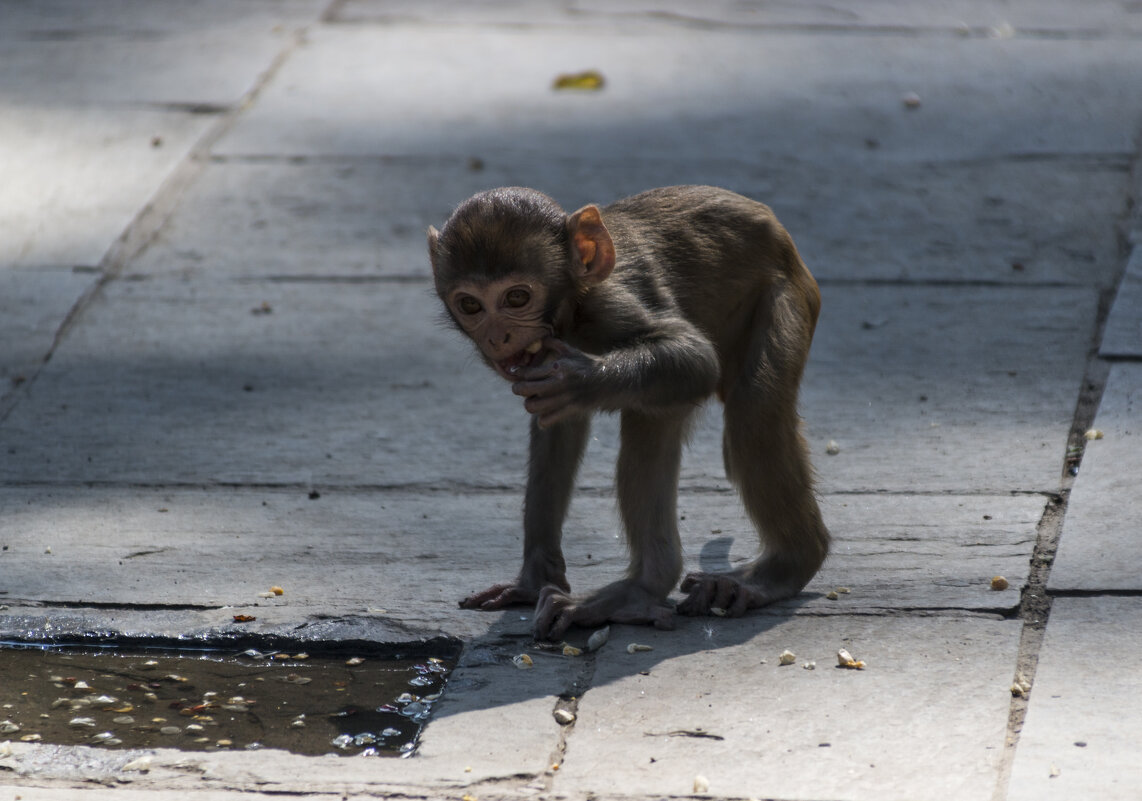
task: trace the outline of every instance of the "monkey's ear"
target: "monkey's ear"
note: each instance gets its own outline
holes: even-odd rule
[[[439,233],[434,227],[430,225],[427,231],[427,241],[430,259],[434,266],[435,266],[438,247]]]
[[[599,208],[594,205],[587,205],[575,212],[568,220],[567,226],[570,237],[573,259],[573,267],[581,269],[577,277],[589,285],[599,284],[607,279],[615,266],[616,255],[612,239],[602,220]]]

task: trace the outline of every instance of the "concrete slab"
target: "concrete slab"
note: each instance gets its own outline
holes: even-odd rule
[[[1135,245],[1108,316],[1099,353],[1104,358],[1142,358],[1142,237]]]
[[[85,271],[61,270],[11,271],[0,269],[0,341],[5,345],[0,351],[0,405],[12,391],[32,377],[50,351],[58,327],[75,302],[98,279],[93,273]]]
[[[238,101],[302,26],[315,21],[326,3],[322,0],[288,0],[280,3],[258,0],[235,7],[219,0],[190,4],[167,1],[148,3],[146,9],[125,0],[100,4],[98,11],[77,0],[51,0],[45,3],[4,3],[4,29],[0,33],[0,60],[8,71],[1,95],[3,102],[52,107],[97,106],[106,104],[172,106],[188,112],[211,114]]]
[[[10,608],[1,636],[42,625],[36,618],[53,618],[55,631],[115,630],[125,634],[178,636],[191,632],[221,631],[303,636],[297,625],[319,619],[359,617],[365,639],[415,640],[438,635],[472,638],[499,632],[523,634],[530,630],[530,608],[486,615],[457,609],[459,598],[514,576],[521,554],[520,491],[468,494],[326,489],[314,500],[301,490],[266,489],[0,488],[0,510],[3,514],[0,601]],[[803,596],[773,612],[869,614],[894,609],[1008,611],[1017,606],[1044,501],[1032,496],[843,496],[823,498],[823,511],[835,538],[832,556]],[[729,570],[756,556],[757,536],[731,495],[685,493],[680,500],[680,525],[688,570]],[[577,497],[565,530],[564,545],[572,587],[583,592],[621,578],[628,563],[611,497]],[[1011,582],[1008,591],[992,592],[988,581],[998,573]],[[254,624],[232,625],[236,608],[257,616]],[[258,596],[276,584],[287,591],[269,600]],[[841,585],[853,591],[830,601],[825,594]],[[73,612],[51,611],[62,604]]]
[[[970,164],[902,164],[888,171],[860,161],[838,167],[797,159],[732,160],[708,155],[692,159],[624,159],[512,158],[486,153],[470,158],[224,160],[210,164],[155,243],[130,269],[140,273],[206,271],[248,276],[429,275],[423,232],[429,224],[440,225],[455,205],[473,193],[496,185],[529,185],[548,192],[570,211],[589,202],[603,203],[662,184],[701,183],[725,186],[770,204],[794,237],[819,281],[915,280],[1096,285],[1108,288],[1121,267],[1117,238],[1107,221],[1121,213],[1128,189],[1128,162],[1118,159],[1082,158],[1060,161],[1047,171],[1034,161],[1000,160]]]
[[[0,268],[95,266],[211,124],[211,118],[170,111],[74,105],[47,106],[17,103],[9,105],[0,117],[0,173],[4,174],[5,189],[0,195]]]
[[[802,412],[822,490],[903,491],[1056,491],[1061,461],[1089,346],[1096,304],[1094,293],[1075,289],[976,287],[883,287],[825,286],[823,308],[802,392]],[[687,454],[686,479],[697,484],[719,480],[722,472],[716,409],[711,407]],[[825,455],[829,440],[838,442],[840,454]]]
[[[1052,609],[1024,727],[1018,742],[1007,800],[1016,801],[1093,798],[1117,801],[1137,798],[1142,771],[1132,733],[1133,723],[1142,718],[1142,678],[1130,666],[1137,661],[1139,648],[1136,622],[1142,612],[1142,598],[1097,597],[1093,598],[1056,598]]]
[[[1102,431],[1104,438],[1087,442],[1079,475],[1072,490],[1057,554],[1049,579],[1049,589],[1056,591],[1142,590],[1142,541],[1138,538],[1142,527],[1142,493],[1138,482],[1142,472],[1142,455],[1139,448],[1140,435],[1139,414],[1142,403],[1142,363],[1113,364],[1095,422],[1095,428]]]
[[[819,28],[858,31],[871,28],[900,32],[944,30],[958,34],[1003,37],[1068,33],[1112,37],[1142,33],[1142,20],[1134,4],[1120,0],[1095,0],[1078,7],[1066,0],[1009,0],[998,7],[988,0],[955,0],[931,8],[899,3],[894,0],[863,0],[858,4],[839,5],[790,3],[746,4],[729,0],[715,0],[698,5],[682,0],[633,0],[618,6],[605,0],[577,0],[555,6],[534,4],[520,0],[499,0],[477,4],[427,3],[411,0],[349,0],[337,8],[334,20],[341,22],[439,21],[511,25],[528,24],[582,24],[605,20],[612,25],[637,18],[642,26],[665,21],[672,24],[711,23],[800,30]]]
[[[690,795],[697,774],[708,778],[710,794],[720,797],[887,799],[991,799],[1002,758],[1010,699],[1011,668],[1018,650],[1019,622],[947,618],[826,618],[772,620],[765,630],[736,620],[702,624],[705,649],[697,650],[676,634],[612,628],[611,641],[599,656],[594,688],[582,698],[564,762],[554,781],[554,791],[575,796],[606,795],[621,786],[625,794],[662,797]],[[835,654],[842,647],[868,664],[863,672],[838,669]],[[629,655],[624,648],[631,641],[653,645],[654,651]],[[778,666],[778,655],[787,648],[797,654],[797,665]],[[805,661],[815,661],[816,670],[804,670]]]
[[[517,156],[555,153],[589,160],[602,157],[692,158],[702,154],[755,158],[761,153],[797,155],[811,150],[818,161],[991,159],[1003,155],[1130,154],[1142,102],[1134,88],[1142,63],[1138,48],[1109,48],[1097,41],[842,36],[838,35],[788,36],[785,31],[759,42],[757,30],[670,28],[649,32],[633,27],[582,26],[556,30],[425,26],[414,23],[379,27],[332,26],[315,31],[311,42],[291,59],[256,106],[218,147],[218,154],[465,156],[486,153]],[[604,92],[557,93],[549,88],[556,75],[588,68],[600,69],[608,81]],[[920,95],[922,107],[910,110],[901,101],[909,91]]]
[[[276,280],[215,280],[171,277],[114,282],[73,331],[0,430],[0,479],[13,482],[250,483],[263,485],[489,487],[518,486],[525,471],[527,418],[517,397],[473,356],[470,346],[437,322],[441,313],[427,282]],[[1095,291],[1063,288],[948,287],[935,294],[925,287],[826,287],[825,305],[804,390],[803,409],[823,491],[1054,491],[1095,310]],[[685,458],[684,487],[724,489],[719,411],[709,408]],[[610,488],[617,445],[617,419],[608,416],[598,423],[580,479],[587,487]],[[835,458],[823,454],[830,438],[842,447]]]

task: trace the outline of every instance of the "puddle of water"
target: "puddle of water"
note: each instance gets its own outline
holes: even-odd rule
[[[118,749],[168,747],[196,751],[277,748],[304,755],[347,754],[406,756],[411,753],[454,664],[453,659],[307,654],[300,645],[287,652],[187,650],[77,646],[33,646],[11,643],[0,646],[0,739]]]

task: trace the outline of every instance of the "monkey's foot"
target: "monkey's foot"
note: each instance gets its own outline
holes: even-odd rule
[[[574,598],[557,586],[549,585],[540,590],[535,616],[534,632],[537,639],[559,640],[572,624],[591,628],[606,623],[650,624],[660,629],[673,629],[673,609],[662,599],[657,597],[633,582],[621,581],[607,586],[590,596]]]
[[[681,583],[680,590],[688,595],[677,607],[678,613],[693,616],[711,614],[711,609],[722,609],[728,617],[741,617],[747,610],[761,607],[798,594],[805,582],[788,579],[774,581],[763,579],[753,579],[734,573],[719,574],[696,572],[687,575]]]
[[[468,596],[459,602],[460,608],[491,611],[514,605],[531,605],[536,603],[539,597],[539,590],[516,583],[505,583],[495,585],[488,589]]]

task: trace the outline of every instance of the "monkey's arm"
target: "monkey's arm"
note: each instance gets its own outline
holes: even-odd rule
[[[599,355],[586,353],[557,338],[546,338],[542,344],[555,357],[538,366],[520,372],[520,380],[513,384],[513,392],[525,398],[525,409],[537,417],[539,425],[544,427],[597,410],[616,411],[627,409],[650,412],[660,409],[698,403],[714,391],[720,373],[714,345],[695,328],[681,319],[673,319],[656,326],[652,333]]]

